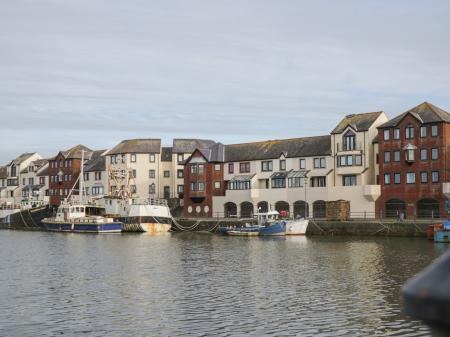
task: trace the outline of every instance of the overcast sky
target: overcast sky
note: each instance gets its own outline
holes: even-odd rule
[[[169,146],[173,137],[209,138],[226,143],[328,134],[345,114],[382,110],[392,117],[426,100],[450,112],[450,1],[385,0],[323,1],[257,0],[253,1],[89,0],[0,0],[0,163],[5,163],[25,151],[37,151],[46,157],[81,142],[92,149],[109,148],[125,138],[160,138]]]

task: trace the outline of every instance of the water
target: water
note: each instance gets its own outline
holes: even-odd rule
[[[364,336],[418,336],[430,334],[425,325],[405,318],[401,313],[399,290],[404,282],[444,252],[450,246],[435,244],[424,239],[398,238],[303,237],[265,238],[224,237],[210,234],[177,233],[158,236],[136,235],[85,235],[37,232],[0,231],[0,336],[245,336]]]

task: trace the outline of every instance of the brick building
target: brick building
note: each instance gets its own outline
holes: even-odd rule
[[[213,211],[213,196],[225,196],[224,175],[224,168],[223,164],[224,160],[224,146],[220,142],[207,149],[196,149],[186,161],[184,167],[184,216],[191,217],[210,217],[214,216]]]
[[[426,101],[383,124],[378,127],[379,159],[379,179],[381,187],[381,196],[376,202],[376,209],[378,213],[388,217],[396,217],[403,213],[407,217],[448,217],[445,209],[446,195],[450,180],[450,114]]]
[[[67,198],[71,190],[74,186],[80,174],[81,166],[82,151],[84,151],[84,157],[86,161],[92,158],[94,151],[82,145],[78,145],[65,151],[61,151],[54,157],[49,160],[49,195],[50,197],[49,202],[51,206],[55,206],[59,205],[63,199]],[[77,182],[74,190],[73,195],[79,195],[78,186],[78,182]]]

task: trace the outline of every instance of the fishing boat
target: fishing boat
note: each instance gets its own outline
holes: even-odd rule
[[[279,236],[286,235],[286,221],[277,219],[279,218],[279,211],[272,211],[270,210],[267,212],[256,213],[255,215],[257,218],[259,227],[260,227],[259,231],[259,235],[266,236]]]
[[[446,243],[450,243],[450,219],[442,224],[442,227],[435,227],[434,236],[434,240],[435,242]]]
[[[86,211],[88,207],[83,203],[84,195],[83,181],[84,175],[83,169],[84,159],[84,151],[82,151],[82,160],[81,171],[79,176],[66,199],[62,201],[60,206],[58,208],[55,216],[43,219],[42,223],[47,231],[86,233],[120,233],[122,230],[123,224],[120,222],[113,219],[97,215],[87,215]],[[79,200],[72,200],[73,192],[78,181],[79,181]]]

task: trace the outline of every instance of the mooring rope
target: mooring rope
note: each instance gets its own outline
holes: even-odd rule
[[[202,220],[199,220],[191,226],[187,227],[180,225],[172,216],[171,219],[176,228],[177,228],[182,231],[192,231],[197,227],[198,227],[201,221]]]

